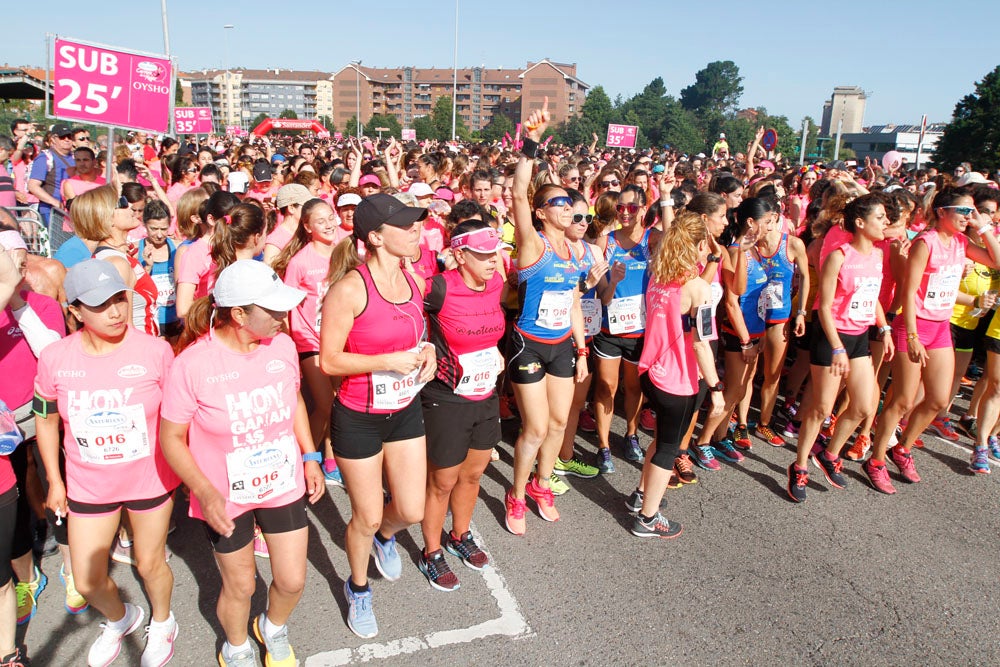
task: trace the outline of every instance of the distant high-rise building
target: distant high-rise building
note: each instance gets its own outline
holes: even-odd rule
[[[843,120],[842,133],[858,133],[862,131],[864,114],[866,102],[866,94],[864,90],[855,86],[836,86],[830,100],[824,103],[820,134],[829,137],[836,134],[839,122]]]
[[[293,111],[300,118],[317,118],[333,115],[332,87],[329,73],[316,71],[300,71],[280,69],[252,70],[235,68],[231,70],[206,70],[184,73],[179,76],[189,81],[191,102],[195,106],[210,106],[213,110],[213,119],[218,130],[227,125],[246,126],[261,113],[274,117],[287,110]]]

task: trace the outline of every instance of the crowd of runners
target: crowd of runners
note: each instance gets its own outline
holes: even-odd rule
[[[971,440],[968,470],[986,475],[1000,458],[1000,320],[995,311],[1000,283],[1000,189],[966,162],[950,172],[871,162],[790,165],[761,148],[762,128],[751,145],[732,152],[723,136],[709,155],[547,144],[548,109],[533,110],[518,141],[500,145],[279,137],[177,139],[132,133],[111,142],[58,122],[40,137],[28,121],[15,121],[0,145],[0,521],[0,666],[31,664],[14,637],[57,571],[68,613],[103,617],[87,664],[112,665],[126,636],[146,625],[142,666],[166,665],[179,641],[167,544],[176,502],[201,526],[219,569],[220,666],[279,665],[296,665],[287,622],[305,590],[308,510],[331,487],[344,487],[352,509],[345,539],[347,626],[361,638],[378,635],[369,562],[390,582],[404,573],[396,534],[421,531],[420,573],[440,592],[459,589],[455,563],[480,571],[491,563],[471,531],[481,476],[499,457],[502,419],[520,421],[504,503],[506,530],[520,536],[560,517],[556,498],[570,490],[565,478],[634,474],[635,490],[625,498],[635,537],[673,538],[682,526],[663,514],[666,493],[740,462],[753,446],[787,447],[788,500],[805,502],[811,462],[828,484],[843,490],[845,460],[857,463],[874,491],[894,495],[898,482],[919,483],[915,453],[924,435]],[[111,559],[137,568],[150,609],[123,602],[108,566]],[[271,558],[266,608],[253,607],[257,557]],[[37,244],[57,231],[73,235],[45,258]],[[973,392],[965,415],[951,404],[962,386]],[[37,552],[57,553],[58,567],[41,568]],[[611,432],[616,411],[624,418],[624,432]],[[654,435],[643,451],[638,430]]]

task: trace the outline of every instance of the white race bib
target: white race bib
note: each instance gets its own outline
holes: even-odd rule
[[[319,333],[321,329],[322,317],[322,308],[324,299],[328,288],[328,284],[326,280],[317,282],[317,290],[318,294],[316,304],[315,329],[316,333]]]
[[[226,455],[227,474],[230,488],[228,501],[240,504],[257,504],[269,497],[277,497],[296,489],[295,472],[295,461],[300,451],[293,436],[285,435],[272,442],[261,446],[240,448]]]
[[[631,333],[645,329],[645,306],[643,294],[613,299],[607,308],[610,333],[616,335]]]
[[[373,396],[372,407],[381,410],[399,410],[409,405],[425,384],[417,380],[422,369],[419,367],[406,375],[390,371],[371,372],[371,378],[373,389]],[[408,351],[417,354],[422,348],[422,344]]]
[[[600,331],[601,327],[601,304],[599,299],[595,298],[582,298],[581,303],[584,321],[584,330],[585,336],[589,337],[597,335]]]
[[[758,302],[758,315],[762,320],[766,319],[768,311],[782,310],[784,297],[783,290],[783,284],[776,282],[769,284],[761,291]]]
[[[158,292],[156,305],[159,307],[171,307],[175,305],[176,297],[175,285],[173,279],[173,272],[165,274],[150,274],[157,288]]]
[[[869,324],[874,323],[881,284],[881,277],[860,277],[855,279],[855,289],[850,301],[848,312],[848,319],[859,324]]]
[[[458,363],[463,375],[454,390],[455,395],[474,397],[487,396],[495,389],[497,375],[503,370],[503,360],[496,346],[458,356]]]
[[[573,290],[561,290],[559,291],[544,291],[540,300],[538,310],[538,316],[536,322],[539,327],[552,330],[562,330],[571,326],[571,319],[570,315],[573,299]]]
[[[724,290],[723,285],[719,282],[713,282],[709,284],[711,288],[711,301],[713,313],[717,312],[717,309],[723,298],[724,294]]]
[[[951,310],[956,302],[963,271],[963,265],[943,266],[937,273],[930,275],[924,300],[924,308],[931,311]]]
[[[129,405],[124,407],[78,414],[70,416],[70,427],[77,444],[82,461],[89,464],[108,465],[130,462],[147,457],[151,454],[145,411],[143,405]]]

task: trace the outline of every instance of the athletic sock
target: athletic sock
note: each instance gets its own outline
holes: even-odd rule
[[[354,583],[353,579],[349,578],[348,583],[350,588],[352,592],[358,594],[366,592],[370,590],[369,584],[366,582],[363,586],[359,586]]]

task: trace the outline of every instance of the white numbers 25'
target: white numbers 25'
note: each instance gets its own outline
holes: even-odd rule
[[[77,101],[82,91],[79,83],[71,79],[61,79],[56,84],[60,86],[65,86],[69,88],[69,93],[56,104],[57,108],[73,111],[81,111],[94,115],[100,115],[106,112],[109,107],[107,96],[108,89],[106,85],[91,82],[86,87],[85,100],[91,104],[84,106]],[[115,99],[120,95],[122,90],[120,86],[114,86],[111,91],[110,99]]]

